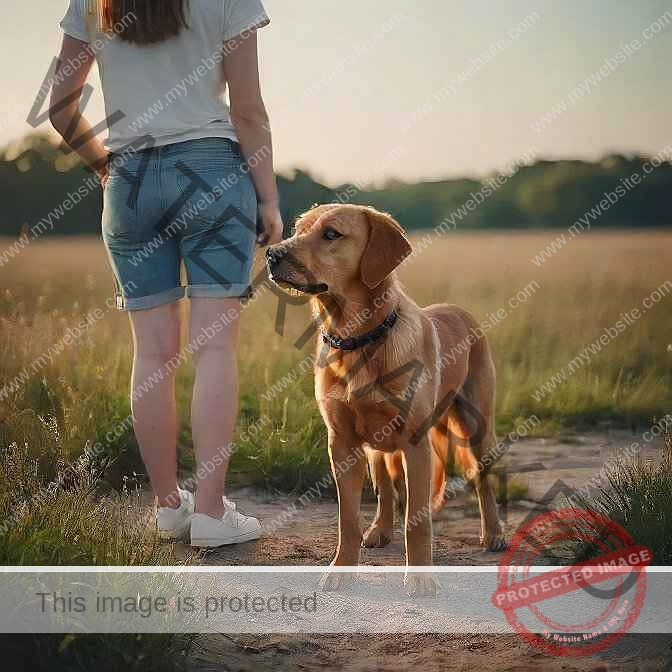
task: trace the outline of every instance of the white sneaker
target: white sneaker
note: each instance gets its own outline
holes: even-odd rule
[[[157,527],[159,537],[164,540],[172,540],[179,539],[185,536],[189,530],[192,516],[194,512],[194,498],[192,493],[186,490],[179,489],[181,499],[180,506],[176,509],[168,507],[159,507],[156,514]]]
[[[226,505],[224,515],[218,519],[202,513],[195,513],[191,520],[191,546],[213,548],[221,546],[245,542],[258,539],[261,534],[261,526],[259,520],[253,517],[244,515]]]
[[[223,494],[222,498],[225,509],[228,508],[234,510],[238,509],[236,503],[231,500],[224,495]]]

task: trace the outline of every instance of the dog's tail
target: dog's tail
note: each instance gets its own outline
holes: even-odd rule
[[[448,498],[446,486],[449,476],[455,475],[457,467],[463,474],[471,465],[469,453],[469,448],[457,445],[455,438],[455,433],[458,428],[449,413],[440,420],[449,429],[448,433],[433,427],[430,436],[432,447],[432,512],[437,513],[446,505]]]

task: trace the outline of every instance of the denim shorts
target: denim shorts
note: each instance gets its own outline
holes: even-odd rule
[[[182,299],[186,295],[190,297],[242,297],[248,293],[256,240],[256,194],[238,144],[230,139],[213,137],[110,155],[104,197],[102,232],[115,277],[116,306],[123,310],[147,309]],[[186,275],[186,287],[181,282],[182,264]]]

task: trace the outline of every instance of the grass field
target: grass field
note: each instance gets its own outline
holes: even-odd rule
[[[498,373],[497,431],[508,432],[534,413],[540,421],[533,431],[550,434],[578,428],[637,424],[672,409],[672,288],[672,266],[672,234],[584,233],[539,266],[530,261],[556,237],[550,233],[448,234],[437,240],[402,267],[400,277],[410,295],[422,304],[443,301],[463,304],[492,325],[488,336],[494,348]],[[129,421],[128,391],[131,351],[130,334],[126,316],[105,305],[112,294],[112,280],[101,241],[65,239],[32,244],[0,269],[0,340],[0,384],[5,386],[0,408],[0,451],[17,446],[35,459],[45,479],[53,478],[58,464],[76,458],[87,444],[104,443],[103,454],[116,459],[108,469],[109,478],[117,483],[140,467]],[[232,473],[244,481],[288,491],[310,485],[326,471],[325,431],[313,399],[311,370],[303,362],[313,348],[312,340],[299,351],[293,344],[309,323],[308,306],[288,306],[284,336],[274,331],[277,296],[263,290],[257,301],[245,308],[241,354],[241,432],[256,422],[255,437],[247,433],[232,461]],[[184,467],[190,467],[188,402],[192,372],[187,364],[178,373],[178,402],[183,423],[179,439]],[[647,311],[599,350],[584,350],[634,308]],[[89,325],[82,335],[64,346],[63,337],[89,316]],[[641,302],[659,287],[660,298],[647,310]],[[583,351],[585,357],[568,366]],[[555,376],[555,390],[547,384]],[[547,383],[543,397],[537,391]]]
[[[196,562],[197,558],[178,559],[170,546],[157,544],[150,517],[139,496],[144,480],[129,417],[130,334],[126,316],[109,308],[113,282],[101,241],[72,239],[32,244],[0,268],[0,427],[0,565],[164,565]],[[552,234],[445,235],[401,268],[400,277],[410,295],[423,304],[442,301],[464,304],[492,325],[488,335],[495,351],[498,373],[497,430],[509,433],[533,414],[539,419],[532,431],[544,434],[645,423],[672,410],[672,282],[672,234],[583,234],[538,267],[530,261],[555,238]],[[274,332],[277,297],[267,290],[245,309],[241,354],[241,411],[230,479],[287,492],[311,487],[327,473],[325,431],[313,399],[312,374],[305,362],[313,343],[298,351],[292,344],[309,324],[308,306],[288,306],[284,336]],[[120,660],[128,670],[145,669],[148,657],[157,669],[179,670],[192,652],[193,637],[180,635],[88,636],[37,635],[29,640],[17,638],[14,645],[42,651],[51,669],[115,669]],[[192,372],[187,364],[178,373],[181,463],[186,472],[192,464],[188,405]],[[600,336],[657,290],[660,300],[597,352],[587,350]],[[96,461],[79,460],[87,447],[103,446]],[[590,361],[568,366],[583,351]],[[98,497],[100,487],[113,488],[110,497]],[[0,241],[1,250],[12,241]]]

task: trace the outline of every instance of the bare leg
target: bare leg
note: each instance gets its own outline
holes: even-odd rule
[[[175,368],[169,364],[179,351],[180,327],[180,307],[178,303],[172,303],[151,309],[129,312],[133,334],[134,350],[131,402],[135,433],[143,460],[149,476],[152,488],[160,506],[177,507],[181,500],[177,489],[176,452],[177,421],[175,399]]]
[[[240,305],[238,299],[198,298],[191,300],[190,341],[198,348],[194,353],[195,377],[191,409],[192,433],[197,462],[196,469],[198,480],[196,495],[196,511],[220,518],[224,511],[222,497],[230,453],[228,447],[231,442],[238,409],[237,350],[238,346]],[[229,321],[227,315],[231,308],[235,310],[236,319]],[[207,341],[202,345],[197,342],[199,336]],[[215,330],[214,324],[223,325],[219,331]],[[220,318],[224,313],[226,320]],[[198,477],[199,470],[203,478]]]

